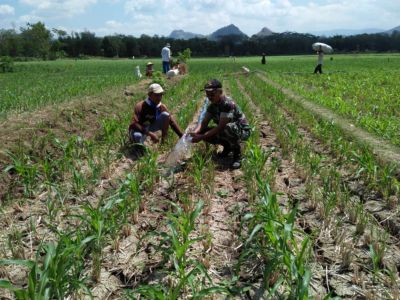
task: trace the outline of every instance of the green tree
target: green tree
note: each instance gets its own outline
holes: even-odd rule
[[[0,29],[0,56],[11,56],[13,57],[21,55],[21,50],[22,50],[20,37],[16,32],[16,31],[12,29],[10,30],[6,30]]]
[[[40,22],[36,22],[38,23],[32,24],[28,23],[26,28],[20,27],[23,46],[24,55],[30,57],[39,57],[45,59],[47,58],[50,52],[52,35],[50,31],[45,27],[44,23]]]
[[[2,73],[9,72],[13,72],[14,67],[14,63],[12,58],[8,56],[2,56],[4,57],[0,57],[0,72],[4,72]]]
[[[191,52],[190,48],[186,48],[183,52],[178,52],[178,61],[185,63],[191,58]]]

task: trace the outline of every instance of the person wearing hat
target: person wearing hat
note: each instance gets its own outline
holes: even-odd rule
[[[152,77],[153,73],[154,69],[153,71],[153,64],[152,62],[148,62],[146,66],[146,76],[148,77]]]
[[[132,142],[143,144],[147,136],[150,136],[151,140],[156,143],[160,141],[155,132],[161,130],[161,142],[164,142],[167,136],[169,127],[171,127],[176,134],[180,137],[182,137],[183,133],[179,126],[169,112],[166,106],[161,102],[164,92],[163,88],[158,83],[152,83],[148,89],[148,96],[146,100],[141,101],[135,105],[134,111],[131,123],[129,127],[129,135]]]
[[[223,151],[216,155],[220,158],[225,158],[229,156],[232,151],[233,159],[231,167],[235,169],[240,168],[241,164],[241,152],[240,141],[248,139],[251,133],[251,128],[248,123],[245,116],[237,104],[230,98],[224,95],[221,82],[215,79],[214,79],[206,83],[204,88],[206,95],[210,102],[203,120],[199,126],[191,134],[193,143],[204,141],[207,143],[215,144],[219,144],[223,146]],[[216,125],[212,127],[207,126],[212,119]]]
[[[170,48],[170,44],[168,42],[162,49],[161,53],[162,59],[163,73],[166,74],[170,69],[171,52]]]

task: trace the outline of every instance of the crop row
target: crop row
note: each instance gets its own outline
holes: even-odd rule
[[[313,74],[279,73],[270,73],[271,77],[278,82],[287,87],[294,90],[301,95],[315,102],[331,109],[335,112],[350,119],[357,126],[364,128],[368,131],[391,142],[396,145],[400,145],[400,139],[398,134],[400,126],[398,115],[399,108],[398,97],[400,90],[396,80],[399,75],[398,68],[400,61],[399,56],[388,56],[372,61],[362,57],[354,57],[354,60],[359,60],[358,65],[357,62],[351,62],[340,72],[335,72],[334,64],[339,57],[332,61],[327,63],[327,73],[320,76],[314,76]],[[376,64],[380,61],[380,65]]]
[[[46,137],[42,144],[47,145],[52,142],[43,156],[38,148],[38,153],[24,153],[12,154],[12,163],[6,171],[16,173],[17,185],[21,184],[24,188],[25,197],[35,197],[39,194],[47,194],[46,207],[47,214],[43,216],[47,234],[43,236],[33,228],[27,228],[27,232],[16,229],[13,234],[8,235],[9,244],[6,257],[11,253],[12,260],[2,260],[2,264],[16,264],[28,267],[31,280],[26,289],[12,286],[10,282],[2,281],[2,287],[7,287],[14,291],[16,296],[21,298],[25,297],[42,296],[61,298],[86,285],[88,279],[99,280],[102,257],[102,248],[111,240],[116,246],[119,234],[126,224],[132,220],[132,215],[137,211],[144,191],[151,191],[158,176],[156,153],[149,152],[137,165],[132,173],[128,173],[117,188],[109,190],[94,201],[78,201],[77,207],[71,208],[71,199],[87,198],[97,190],[102,178],[110,176],[123,151],[127,147],[126,130],[132,112],[125,111],[120,113],[119,118],[101,120],[102,128],[93,141],[74,136],[63,142],[54,137]],[[188,120],[187,115],[192,115],[198,106],[192,100],[181,103],[183,96],[193,97],[193,84],[188,84],[185,78],[179,86],[170,90],[165,100],[167,105],[178,108],[174,111],[180,117],[183,127]],[[26,257],[23,241],[27,235],[37,237],[40,243],[35,245],[37,256],[27,260],[17,260]],[[90,277],[83,273],[85,263],[90,257],[92,272]],[[170,148],[173,141],[171,137],[161,150]],[[39,254],[45,252],[45,261]],[[53,223],[61,221],[58,226]],[[36,219],[33,214],[30,219]]]
[[[349,166],[355,172],[354,161],[347,157],[351,155],[363,155],[356,152],[357,145],[349,144],[353,147],[350,152],[348,143],[343,139],[343,135],[330,124],[325,124],[300,108],[294,106],[277,90],[268,86],[262,81],[253,77],[247,83],[249,93],[257,100],[256,95],[264,95],[264,101],[256,102],[260,107],[270,118],[281,145],[283,153],[293,158],[295,163],[302,169],[305,180],[305,191],[309,202],[307,210],[318,211],[323,226],[314,233],[315,238],[319,236],[318,232],[322,232],[328,228],[332,228],[332,220],[339,220],[333,227],[343,231],[343,222],[349,222],[357,225],[354,234],[358,238],[366,234],[371,238],[366,238],[370,251],[371,267],[367,268],[367,272],[373,272],[381,283],[386,283],[385,275],[396,277],[396,259],[392,262],[387,261],[383,265],[383,257],[394,250],[389,250],[389,241],[387,233],[382,233],[382,228],[365,210],[360,203],[355,202],[347,185],[349,181],[344,174],[351,173]],[[338,154],[338,159],[329,157],[329,153],[321,155],[321,150],[315,152],[309,140],[298,130],[299,126],[304,126],[306,124],[312,128],[312,132],[321,140],[328,143],[333,151]],[[280,106],[291,108],[293,118],[299,118],[300,123],[288,123],[288,115],[282,114]],[[374,189],[378,184],[375,180],[381,180],[379,176],[366,176],[367,181],[372,182],[369,188]],[[348,268],[353,259],[343,253],[342,260],[343,267]],[[395,282],[390,284],[394,289],[398,286]],[[388,174],[388,180],[396,179]],[[317,240],[313,240],[311,244],[317,244]],[[347,149],[345,153],[340,154],[343,149]],[[365,232],[370,227],[370,233]],[[340,246],[344,250],[348,247]],[[346,168],[349,172],[343,173]],[[390,192],[397,193],[396,189]],[[339,243],[344,241],[340,238]],[[341,216],[344,212],[345,218]]]

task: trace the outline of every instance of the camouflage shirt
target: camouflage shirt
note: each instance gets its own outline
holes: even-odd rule
[[[224,95],[221,102],[217,104],[212,103],[208,106],[207,110],[206,115],[210,118],[218,125],[221,118],[228,118],[230,123],[235,123],[241,128],[249,128],[248,122],[245,116],[237,104],[230,98]]]

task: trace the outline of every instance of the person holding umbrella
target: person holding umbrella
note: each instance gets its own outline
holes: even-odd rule
[[[262,53],[262,57],[261,62],[262,64],[266,64],[266,56],[265,58],[266,54],[264,53]]]
[[[322,71],[322,67],[324,55],[324,53],[321,46],[320,46],[318,50],[317,49],[318,59],[318,63],[316,67],[315,66],[314,74],[318,73],[322,74],[323,73]]]

